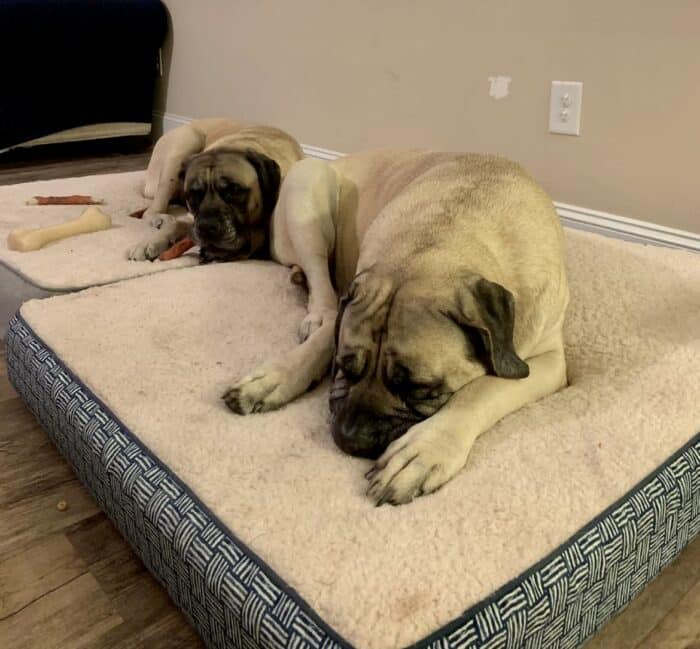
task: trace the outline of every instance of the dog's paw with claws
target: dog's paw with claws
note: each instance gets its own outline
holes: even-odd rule
[[[399,505],[409,503],[416,497],[432,493],[449,481],[465,464],[469,449],[464,447],[463,441],[446,432],[431,428],[430,419],[414,426],[403,436],[393,442],[365,476],[369,482],[367,494],[378,506],[385,504]]]
[[[175,222],[175,217],[166,213],[149,213],[148,209],[144,214],[143,218],[148,222],[150,226],[156,229],[161,229],[166,226],[171,225]]]
[[[158,258],[159,255],[170,247],[170,243],[168,239],[159,237],[140,242],[127,251],[127,259],[135,261],[152,261]]]
[[[242,415],[264,412],[277,409],[290,401],[299,393],[292,373],[282,368],[271,368],[256,372],[243,379],[230,388],[222,397],[226,404],[234,413]]]
[[[308,339],[311,335],[325,324],[329,324],[334,327],[337,314],[336,309],[321,309],[316,311],[310,311],[301,322],[299,329],[299,341],[303,342]]]

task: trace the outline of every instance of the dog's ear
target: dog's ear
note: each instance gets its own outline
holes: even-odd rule
[[[338,310],[334,327],[334,346],[331,367],[331,379],[334,380],[337,372],[336,363],[336,355],[338,348],[341,323],[347,306],[351,302],[351,298],[347,293],[340,298],[338,306]]]
[[[514,347],[513,337],[515,318],[515,302],[512,294],[501,285],[487,280],[482,277],[472,277],[458,290],[456,300],[457,309],[453,317],[461,326],[472,327],[479,331],[489,355],[493,371],[497,376],[505,378],[526,378],[529,374],[529,367],[517,354]]]
[[[189,164],[190,160],[188,159],[182,162],[178,174],[178,180],[181,186],[184,184],[187,168]]]
[[[177,180],[177,187],[170,201],[171,204],[177,204],[185,206],[189,210],[185,196],[185,180],[188,167],[196,156],[196,154],[183,160],[178,171]]]
[[[181,164],[178,173],[178,179],[181,187],[182,185],[183,187],[188,167],[199,154],[194,154],[184,159]]]
[[[270,218],[277,201],[281,182],[281,172],[278,163],[269,157],[252,149],[247,149],[245,155],[246,159],[254,168],[257,174],[262,198],[262,215],[264,219]]]

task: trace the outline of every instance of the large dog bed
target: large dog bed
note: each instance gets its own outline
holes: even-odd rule
[[[191,620],[210,647],[451,647],[577,647],[621,609],[700,532],[700,259],[690,253],[648,247],[570,231],[566,235],[572,299],[566,329],[569,387],[504,419],[477,441],[465,469],[439,492],[402,507],[376,507],[365,497],[367,461],[341,455],[329,437],[326,383],[278,412],[239,418],[219,400],[226,387],[265,359],[296,344],[296,330],[303,313],[303,295],[289,282],[287,269],[260,262],[216,265],[163,273],[26,304],[11,324],[7,344],[9,378],[102,507]]]
[[[8,321],[24,300],[67,292],[173,268],[195,265],[199,261],[194,253],[166,263],[127,261],[126,250],[153,232],[147,223],[128,217],[133,211],[146,207],[148,201],[141,195],[145,176],[142,171],[24,183],[0,187],[0,334],[4,333]],[[29,228],[50,226],[77,217],[86,206],[26,206],[25,201],[36,195],[64,195],[85,194],[104,199],[105,203],[101,208],[112,217],[113,226],[110,230],[72,237],[53,243],[38,251],[30,252],[10,251],[7,246],[7,236],[14,228]]]

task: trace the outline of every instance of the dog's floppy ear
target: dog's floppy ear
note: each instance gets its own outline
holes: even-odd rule
[[[515,302],[512,294],[501,285],[487,280],[482,277],[468,279],[465,286],[459,289],[457,296],[457,313],[455,319],[460,325],[475,328],[480,334],[489,354],[493,371],[497,376],[505,378],[526,378],[529,374],[529,367],[517,354],[514,347],[513,337],[515,318]]]
[[[197,155],[193,155],[183,160],[178,171],[177,179],[178,181],[176,190],[170,202],[181,205],[186,206],[185,189],[185,180],[188,167]]]
[[[180,185],[184,184],[187,168],[191,159],[187,159],[181,163],[180,168],[178,174],[178,180]]]
[[[178,173],[178,179],[181,186],[183,186],[188,168],[195,158],[196,158],[201,154],[193,154],[184,159],[181,164]]]
[[[281,181],[281,172],[278,163],[269,157],[252,149],[247,149],[245,155],[246,159],[254,168],[257,174],[262,197],[262,216],[266,219],[270,217],[276,204],[279,192]]]
[[[351,298],[347,293],[339,299],[338,311],[334,327],[334,347],[331,366],[331,379],[334,379],[336,375],[336,353],[338,349],[340,329],[344,313],[347,306],[351,302]]]

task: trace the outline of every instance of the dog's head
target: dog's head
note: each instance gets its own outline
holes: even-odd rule
[[[516,354],[513,342],[515,308],[513,295],[502,286],[474,274],[460,278],[414,277],[399,283],[370,269],[356,277],[341,304],[336,324],[336,345],[330,401],[333,437],[340,449],[349,454],[377,458],[392,441],[405,433],[409,427],[437,412],[457,390],[488,372],[507,378],[524,378],[530,369]]]
[[[269,157],[251,149],[244,151],[217,149],[195,155],[184,164],[181,173],[182,188],[186,206],[194,218],[194,235],[202,250],[203,261],[247,259],[263,251],[268,241],[270,221],[278,196],[281,178],[279,165]]]

